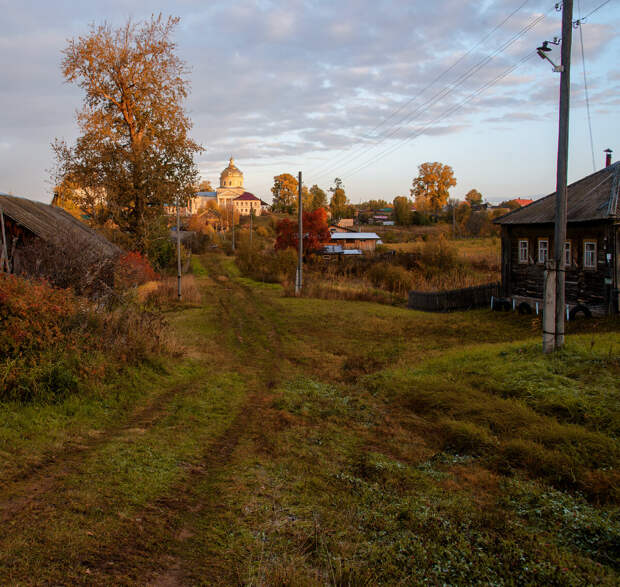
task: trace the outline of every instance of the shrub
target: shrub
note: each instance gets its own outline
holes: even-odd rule
[[[237,265],[243,274],[259,281],[284,284],[294,279],[297,263],[297,254],[295,250],[290,248],[276,251],[272,250],[260,250],[257,248],[251,248],[247,241],[242,243],[237,251],[236,260]]]
[[[145,256],[138,252],[130,252],[121,256],[117,262],[115,274],[115,285],[119,288],[124,289],[158,279],[158,276]]]
[[[456,247],[451,243],[442,235],[437,239],[426,240],[421,249],[420,256],[420,261],[422,265],[428,273],[444,272],[455,268],[458,264],[458,253]]]

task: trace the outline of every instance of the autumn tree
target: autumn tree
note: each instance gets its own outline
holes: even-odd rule
[[[404,196],[397,196],[393,202],[393,209],[394,219],[397,224],[402,225],[406,225],[411,224],[411,201]]]
[[[272,210],[276,212],[287,213],[291,214],[295,212],[297,208],[298,188],[298,181],[294,176],[288,173],[284,173],[274,177],[274,185],[271,189],[273,196]]]
[[[319,208],[312,212],[303,212],[303,243],[304,253],[313,252],[319,250],[323,244],[329,241],[331,236],[328,229],[327,218],[327,211],[323,208]],[[297,249],[298,243],[298,223],[289,220],[285,218],[279,221],[276,227],[276,235],[275,250],[282,250],[289,248]]]
[[[311,196],[311,205],[310,209],[313,211],[319,208],[327,208],[327,195],[316,183],[310,188],[309,192]]]
[[[210,181],[208,180],[202,180],[196,187],[195,191],[200,192],[210,192],[215,191],[212,186]]]
[[[71,40],[63,51],[62,72],[66,81],[77,84],[85,93],[82,108],[76,117],[81,134],[73,147],[56,138],[53,147],[57,161],[56,176],[58,183],[69,175],[81,188],[74,192],[76,204],[87,211],[101,206],[107,215],[123,232],[129,234],[136,248],[143,251],[147,250],[151,236],[148,229],[154,218],[162,214],[164,204],[173,204],[178,197],[183,203],[191,196],[197,181],[197,170],[192,157],[203,149],[188,136],[191,124],[182,104],[188,93],[187,69],[176,53],[171,36],[180,19],[160,16],[136,24],[130,20],[119,29],[113,29],[108,23],[98,26],[92,25],[87,35]]]
[[[439,211],[447,202],[449,195],[449,189],[457,184],[452,169],[449,165],[444,165],[438,162],[427,162],[418,166],[419,175],[413,179],[412,185],[411,194],[415,199],[416,209],[421,210],[429,210],[435,212]]]
[[[339,178],[335,178],[334,185],[329,190],[332,194],[330,201],[330,208],[332,216],[332,219],[339,219],[346,216],[348,209],[348,200],[345,191],[343,181]]]
[[[482,204],[483,196],[479,191],[475,189],[471,189],[465,196],[465,201],[471,206],[478,206]]]

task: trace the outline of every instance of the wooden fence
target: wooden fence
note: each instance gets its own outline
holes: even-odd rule
[[[467,309],[489,305],[492,296],[498,297],[500,294],[500,282],[448,291],[438,292],[431,292],[409,291],[408,307],[412,309],[426,311],[442,312]]]

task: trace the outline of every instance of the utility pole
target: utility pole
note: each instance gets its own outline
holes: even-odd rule
[[[234,253],[235,249],[235,227],[234,208],[234,204],[231,200],[231,205],[232,225],[232,250]]]
[[[252,237],[253,221],[254,209],[252,204],[250,207],[250,233],[249,235],[250,251],[252,247]]]
[[[544,308],[544,313],[549,316],[554,315],[553,338],[545,325],[551,322],[544,318],[543,329],[543,353],[549,353],[563,347],[564,343],[565,313],[565,253],[567,210],[567,178],[569,131],[570,75],[570,65],[572,38],[573,0],[564,0],[562,4],[562,32],[561,47],[559,123],[555,211],[554,252],[553,263],[548,264],[545,287],[550,280],[554,278],[555,292],[552,300],[551,292],[545,293]]]
[[[177,292],[178,300],[180,301],[182,296],[181,289],[182,268],[181,267],[181,251],[180,228],[180,213],[179,206],[180,194],[177,194],[176,207],[176,221],[177,243]]]
[[[298,227],[299,231],[298,236],[298,262],[296,276],[295,294],[300,296],[302,287],[302,273],[303,251],[303,237],[302,214],[302,172],[299,170],[298,179]]]

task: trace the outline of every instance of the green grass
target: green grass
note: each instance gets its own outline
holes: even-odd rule
[[[285,297],[281,287],[266,286],[238,276],[233,260],[218,254],[200,258],[204,306],[173,311],[168,318],[186,357],[158,368],[142,366],[108,387],[48,405],[5,405],[0,414],[0,450],[3,479],[41,465],[42,474],[6,482],[0,489],[0,505],[27,497],[33,505],[14,508],[0,538],[0,584],[171,584],[336,585],[449,584],[614,585],[618,583],[620,532],[618,501],[620,338],[617,319],[568,323],[567,349],[549,358],[540,353],[540,323],[536,318],[480,310],[447,314],[426,314],[374,303]]]

